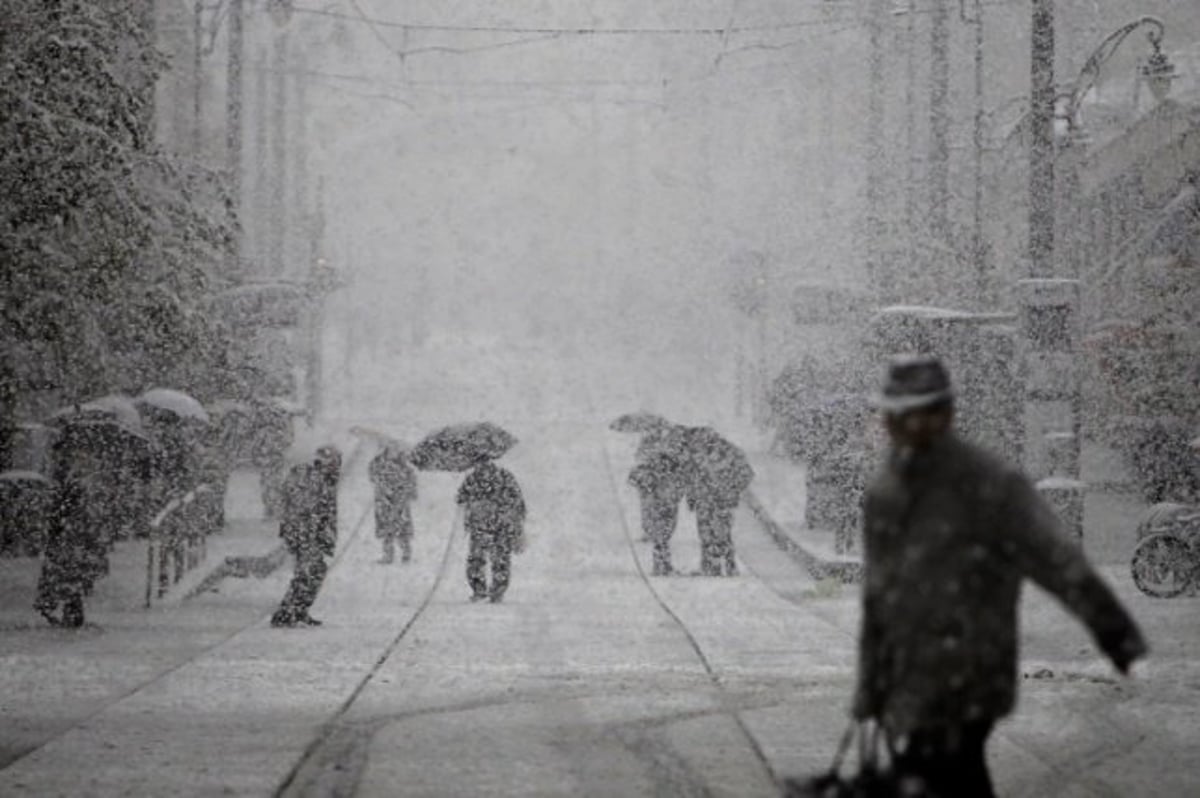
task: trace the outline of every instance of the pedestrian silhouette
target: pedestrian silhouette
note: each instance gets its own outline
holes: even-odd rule
[[[1137,625],[1062,528],[1052,509],[1020,471],[963,439],[953,431],[954,399],[947,371],[935,357],[909,356],[893,359],[878,403],[891,443],[886,459],[866,491],[864,511],[865,568],[857,686],[852,712],[856,719],[877,721],[896,748],[895,769],[899,778],[921,782],[929,795],[986,798],[993,793],[984,750],[995,721],[1012,711],[1016,700],[1018,607],[1021,585],[1027,578],[1053,595],[1088,628],[1099,647],[1122,674],[1148,650]]]
[[[467,474],[457,493],[457,503],[464,508],[464,524],[469,540],[466,574],[472,593],[471,601],[487,599],[494,603],[501,602],[510,582],[512,554],[522,539],[526,507],[518,482],[511,472],[482,457],[477,465]],[[485,570],[490,563],[490,584]]]
[[[639,496],[643,535],[653,546],[652,576],[665,576],[673,573],[670,542],[677,525],[679,506],[684,493],[685,473],[679,454],[656,448],[652,439],[647,439],[639,447],[637,461],[628,476],[629,483],[637,489]]]
[[[381,563],[389,564],[394,561],[396,545],[400,546],[402,563],[411,561],[413,528],[411,509],[411,504],[417,497],[417,483],[415,471],[408,463],[405,452],[399,445],[389,443],[373,458],[369,466],[369,476],[374,487],[374,504],[376,528],[376,536],[381,540],[383,549]]]
[[[281,508],[280,535],[295,560],[293,576],[286,593],[271,620],[272,626],[320,625],[320,621],[310,616],[310,611],[328,570],[326,559],[334,555],[337,537],[337,496],[342,456],[334,446],[321,446],[311,460],[299,464],[290,469],[283,483]]]

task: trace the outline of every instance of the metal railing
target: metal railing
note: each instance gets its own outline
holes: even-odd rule
[[[207,556],[207,536],[216,530],[219,515],[213,505],[220,495],[212,485],[202,484],[179,496],[171,498],[150,521],[147,545],[145,607],[149,608],[156,599],[162,600],[174,584],[178,584],[186,573],[203,563]]]

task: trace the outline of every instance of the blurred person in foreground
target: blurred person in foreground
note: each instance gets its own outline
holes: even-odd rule
[[[396,545],[400,545],[402,562],[410,562],[413,531],[411,504],[417,497],[417,484],[416,473],[409,463],[402,447],[394,443],[388,443],[369,463],[369,476],[374,488],[374,504],[376,535],[382,542],[383,551],[380,563],[389,564],[394,562]]]
[[[327,445],[317,449],[314,458],[291,467],[283,483],[280,534],[295,561],[293,577],[283,600],[271,619],[271,626],[286,627],[299,625],[316,626],[322,623],[308,614],[328,570],[326,559],[334,555],[337,537],[337,495],[342,459],[341,453],[336,447]]]
[[[895,749],[895,775],[931,796],[985,798],[994,795],[984,750],[995,722],[1013,709],[1016,701],[1018,606],[1022,582],[1027,578],[1059,599],[1089,630],[1098,646],[1122,674],[1148,650],[1138,626],[1064,531],[1053,511],[1022,472],[959,437],[953,430],[954,402],[948,373],[936,357],[908,356],[893,359],[878,403],[891,444],[880,469],[866,491],[864,511],[865,573],[854,718],[878,723]]]
[[[519,484],[511,472],[482,457],[464,479],[457,493],[456,501],[464,510],[464,525],[469,537],[469,546],[466,570],[468,584],[472,590],[471,602],[487,599],[493,603],[501,602],[510,582],[512,554],[523,547],[523,529],[526,507]],[[485,572],[489,563],[491,572],[490,584]]]

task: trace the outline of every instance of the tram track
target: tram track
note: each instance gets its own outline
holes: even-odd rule
[[[719,691],[723,698],[732,699],[733,695],[727,688],[696,636],[684,620],[671,606],[651,580],[642,561],[621,498],[610,453],[605,447],[605,470],[614,503],[618,512],[624,539],[641,582],[646,590],[654,599],[661,611],[668,616],[686,640],[704,669],[712,685]],[[730,709],[725,712],[733,721],[746,741],[760,766],[772,783],[782,784],[782,775],[776,772],[765,752],[736,709]]]
[[[347,793],[345,781],[355,782],[360,767],[345,767],[346,761],[365,756],[366,741],[374,734],[370,728],[351,727],[346,734],[345,718],[365,690],[370,685],[416,624],[424,616],[448,574],[451,557],[461,524],[461,510],[454,515],[437,570],[431,583],[424,591],[413,612],[388,643],[342,703],[324,722],[275,790],[273,795],[280,796],[304,793],[308,785],[321,782],[326,763],[332,762],[339,774],[335,777],[340,786],[327,792],[339,795]],[[351,794],[354,784],[349,784]]]
[[[108,698],[86,714],[73,720],[67,725],[28,749],[6,761],[0,771],[5,770],[51,746],[74,731],[84,727],[114,707],[158,686],[177,673],[217,652],[236,638],[253,628],[262,625],[274,610],[273,606],[269,611],[256,613],[248,622],[242,623],[211,643],[196,650],[183,659],[128,688]],[[331,569],[337,566],[344,554],[354,543],[371,514],[369,504],[359,515],[334,559]]]

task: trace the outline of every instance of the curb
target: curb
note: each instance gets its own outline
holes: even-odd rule
[[[791,536],[773,519],[751,488],[744,493],[745,503],[766,531],[780,548],[804,567],[813,578],[818,580],[833,579],[844,584],[852,584],[861,582],[863,570],[861,562],[846,560],[826,560],[804,547]]]

